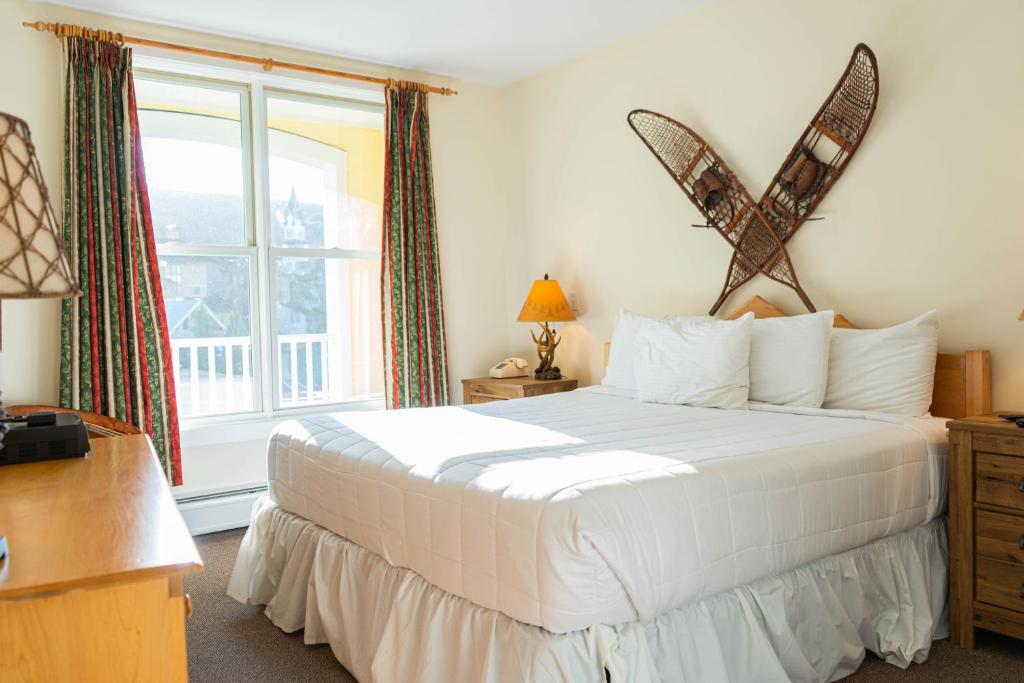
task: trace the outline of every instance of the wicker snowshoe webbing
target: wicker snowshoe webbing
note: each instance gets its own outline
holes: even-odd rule
[[[709,312],[714,315],[730,294],[760,272],[794,289],[810,311],[814,307],[800,285],[784,244],[811,214],[834,184],[858,148],[871,121],[877,104],[879,84],[877,63],[873,52],[865,44],[858,44],[844,73],[793,147],[759,201],[748,206],[749,195],[717,154],[692,130],[668,117],[645,110],[635,110],[628,115],[629,124],[706,218],[708,226],[717,229],[734,248],[723,291]],[[714,187],[714,180],[720,181],[725,188]]]
[[[804,223],[838,179],[863,140],[876,108],[879,94],[879,78],[876,57],[868,46],[859,43],[854,49],[848,65],[835,86],[793,147],[759,202],[770,221],[782,226],[780,237],[784,244]],[[810,152],[819,161],[823,158],[820,178],[811,190],[797,197],[785,187],[785,175],[805,152]],[[718,310],[731,293],[753,278],[758,273],[734,253],[722,292],[711,310],[712,314]]]
[[[749,267],[795,289],[808,307],[813,307],[800,288],[788,256],[777,234],[754,201],[721,157],[692,129],[663,115],[644,110],[630,112],[629,123],[705,218],[708,226],[717,230],[746,262]]]

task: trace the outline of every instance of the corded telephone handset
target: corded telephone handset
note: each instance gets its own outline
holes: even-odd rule
[[[529,369],[527,361],[520,358],[511,357],[503,360],[498,363],[489,370],[489,376],[492,378],[505,378],[525,376],[529,375]]]

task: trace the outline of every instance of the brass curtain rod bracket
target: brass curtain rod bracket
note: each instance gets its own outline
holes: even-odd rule
[[[95,40],[123,45],[130,44],[239,62],[260,66],[266,73],[275,68],[381,85],[385,87],[398,87],[421,90],[422,92],[450,96],[459,94],[456,90],[445,87],[439,87],[411,81],[396,81],[391,79],[320,67],[316,67],[275,60],[269,57],[257,57],[224,51],[201,48],[125,35],[121,33],[67,24],[38,21],[34,22],[22,22],[23,27],[51,33],[58,37],[83,37]]]

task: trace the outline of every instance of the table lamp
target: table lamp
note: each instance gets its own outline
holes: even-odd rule
[[[0,300],[14,298],[74,297],[81,294],[65,252],[58,225],[26,121],[0,112]],[[0,535],[0,561],[8,551],[4,537]],[[0,451],[6,425],[0,426]],[[0,417],[6,414],[0,403]]]
[[[74,297],[80,294],[64,249],[59,226],[52,208],[26,121],[0,112],[0,299],[17,298]]]
[[[550,322],[575,321],[575,315],[557,281],[549,279],[546,273],[543,280],[535,280],[517,319],[518,322],[535,322],[541,325],[541,333],[539,337],[531,330],[531,335],[536,346],[540,364],[534,372],[536,379],[556,380],[562,378],[559,368],[554,366],[554,352],[561,340],[556,337],[555,330],[548,326]]]

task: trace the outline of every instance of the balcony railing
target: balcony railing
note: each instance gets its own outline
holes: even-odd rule
[[[281,382],[278,388],[280,402],[283,407],[326,400],[330,395],[328,364],[329,335],[325,334],[299,334],[297,335],[279,335],[278,340],[278,364]]]
[[[214,338],[184,338],[171,340],[174,376],[176,384],[179,416],[187,416],[239,412],[252,409],[251,340],[247,337],[218,337]]]
[[[245,412],[253,409],[252,358],[251,340],[247,337],[217,337],[213,338],[183,338],[171,340],[174,377],[176,382],[179,414],[184,417],[203,415]],[[278,336],[277,357],[280,381],[277,391],[281,407],[290,407],[323,401],[330,397],[330,377],[328,359],[329,336],[325,334],[298,334]]]

